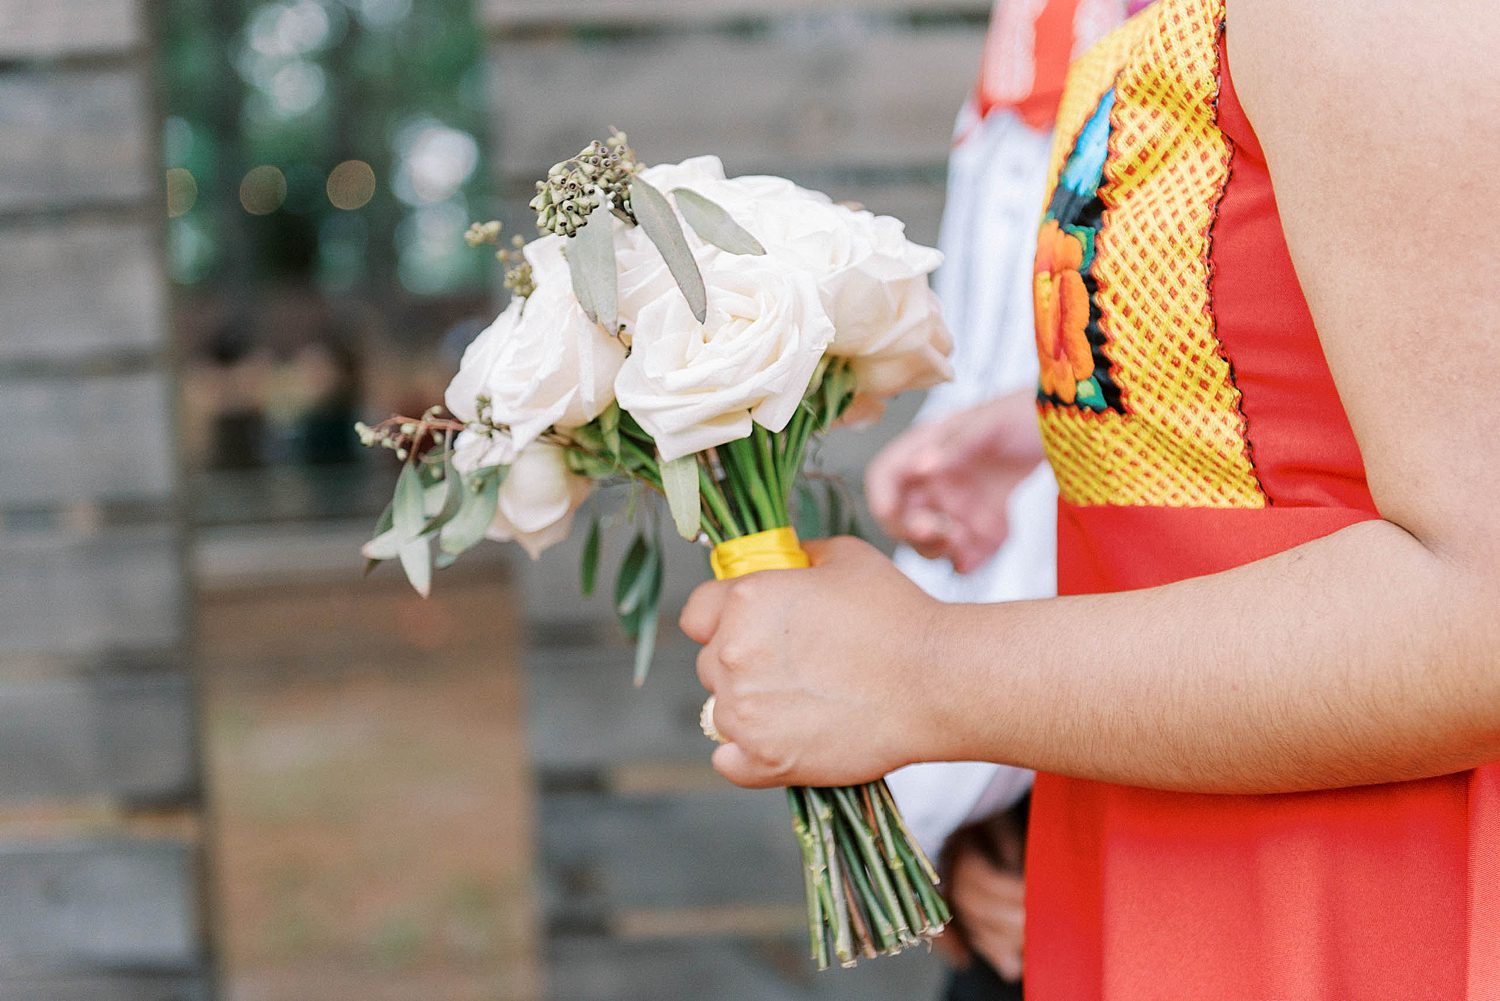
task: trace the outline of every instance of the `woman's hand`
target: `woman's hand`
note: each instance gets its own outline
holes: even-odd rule
[[[681,616],[682,631],[704,646],[698,658],[698,678],[716,698],[714,725],[728,741],[715,752],[713,765],[729,780],[744,786],[847,785],[872,780],[918,758],[924,726],[920,725],[922,692],[933,683],[923,649],[941,607],[908,580],[877,549],[850,537],[805,544],[814,564],[807,570],[765,571],[734,580],[708,582],[695,590]]]
[[[1034,392],[1024,391],[991,400],[941,419],[916,425],[890,443],[872,462],[866,474],[866,490],[872,514],[891,537],[905,542],[928,559],[947,557],[959,573],[971,572],[992,557],[1008,535],[1007,508],[1012,491],[1035,469],[1043,457],[1036,416]]]
[[[947,897],[954,908],[954,921],[937,943],[959,967],[966,966],[970,953],[977,954],[1006,981],[1017,982],[1022,978],[1025,922],[1023,862],[1025,840],[1012,815],[1006,814],[989,823],[960,831],[949,842],[944,877]]]

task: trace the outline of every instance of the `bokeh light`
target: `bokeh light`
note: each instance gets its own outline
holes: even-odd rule
[[[329,200],[336,208],[351,211],[361,208],[371,200],[376,190],[376,179],[373,169],[368,163],[358,160],[348,160],[336,166],[328,177],[327,192]]]
[[[245,175],[240,185],[240,201],[245,210],[253,215],[267,215],[277,210],[285,201],[288,190],[286,177],[279,168],[269,165],[262,165],[254,168]]]
[[[166,200],[168,217],[174,219],[186,214],[197,202],[199,191],[195,178],[189,170],[179,167],[166,170]]]

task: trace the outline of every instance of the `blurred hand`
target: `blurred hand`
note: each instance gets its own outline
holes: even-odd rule
[[[971,952],[986,961],[1004,979],[1013,983],[1021,979],[1024,938],[1024,879],[1021,873],[1022,842],[1014,830],[1001,833],[996,840],[993,832],[966,831],[956,835],[948,853],[944,889],[954,912],[954,922],[937,942],[957,965],[965,965]]]
[[[727,741],[714,754],[714,766],[731,781],[747,786],[850,785],[874,779],[916,759],[928,732],[918,707],[932,682],[924,650],[942,607],[903,576],[880,551],[851,537],[806,543],[813,567],[804,570],[764,571],[734,580],[707,582],[694,591],[681,616],[682,631],[704,646],[698,658],[698,678],[717,697],[713,723]]]
[[[876,456],[866,474],[866,494],[872,514],[890,536],[906,543],[927,559],[947,557],[960,574],[980,567],[996,552],[1008,534],[1006,511],[1011,493],[1044,458],[1037,423],[1034,392],[1027,390],[994,399],[935,421],[917,425],[898,437]]]

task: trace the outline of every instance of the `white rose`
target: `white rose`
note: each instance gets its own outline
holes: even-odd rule
[[[700,156],[687,159],[677,164],[658,164],[643,169],[639,175],[651,185],[665,194],[678,187],[687,187],[696,190],[702,186],[724,181],[725,174],[722,162],[718,156]]]
[[[890,395],[910,389],[925,388],[952,377],[946,358],[952,343],[925,278],[942,263],[941,252],[908,241],[900,220],[834,204],[823,195],[798,187],[782,178],[753,176],[705,182],[694,189],[720,204],[776,257],[815,275],[837,334],[829,353],[854,359],[861,394]]]
[[[567,466],[565,448],[537,440],[519,451],[499,488],[497,512],[485,535],[499,541],[517,541],[534,560],[547,548],[565,538],[569,533],[574,513],[589,495],[593,486],[591,481],[572,472]]]
[[[613,402],[613,383],[625,356],[624,345],[587,319],[568,285],[555,283],[541,286],[527,300],[516,299],[465,351],[459,370],[444,396],[449,411],[468,424],[479,420],[478,397],[490,398],[489,421],[509,428],[509,436],[490,436],[491,449],[479,453],[473,436],[464,442],[466,462],[478,455],[489,464],[506,462],[550,427],[571,428],[591,422]]]
[[[615,383],[619,402],[654,438],[665,461],[749,436],[754,421],[774,432],[785,427],[803,398],[816,367],[835,334],[812,277],[768,257],[723,256],[714,258],[704,270],[708,304],[707,323],[699,324],[674,285],[640,309],[632,352]]]

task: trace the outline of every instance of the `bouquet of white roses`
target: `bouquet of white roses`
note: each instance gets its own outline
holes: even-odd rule
[[[941,255],[907,241],[902,225],[771,176],[727,178],[717,157],[642,168],[621,134],[553,167],[533,202],[541,238],[500,251],[512,303],[467,349],[442,409],[359,429],[366,443],[391,447],[404,462],[393,500],[364,552],[371,561],[399,559],[415,588],[427,594],[432,573],[484,538],[518,541],[534,557],[567,534],[579,506],[605,481],[626,481],[636,493],[662,499],[679,534],[711,547],[711,564],[717,576],[808,566],[793,521],[836,533],[849,528],[837,490],[814,491],[806,465],[810,442],[855,408],[867,411],[895,393],[928,387],[948,378],[950,340],[927,280]],[[937,934],[949,918],[933,869],[908,833],[884,781],[858,787],[787,790],[805,869],[812,952],[820,967],[897,951]],[[641,682],[652,655],[663,572],[659,539],[648,523],[626,550],[615,585],[616,612],[637,644],[636,677]],[[583,548],[583,590],[593,590],[601,547],[597,514]],[[499,223],[473,226],[471,244],[497,243]],[[713,736],[711,707],[705,707],[704,730]]]

